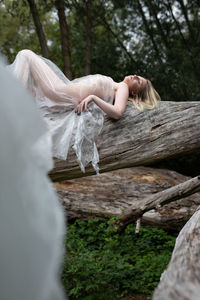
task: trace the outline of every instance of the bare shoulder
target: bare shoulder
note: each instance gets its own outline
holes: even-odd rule
[[[120,82],[118,85],[118,89],[121,89],[128,90],[128,85],[124,82]]]
[[[121,82],[117,85],[119,86],[117,87],[115,96],[117,97],[118,95],[121,99],[121,97],[126,98],[128,97],[129,93],[129,89],[127,84],[123,82]]]
[[[119,110],[121,115],[122,115],[125,109],[129,94],[129,89],[126,83],[122,82],[120,82],[116,90],[114,100],[114,104],[118,109]]]

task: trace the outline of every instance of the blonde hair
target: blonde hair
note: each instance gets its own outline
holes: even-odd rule
[[[152,84],[148,79],[147,82],[147,83],[144,88],[140,91],[139,91],[135,97],[129,97],[128,100],[132,102],[137,109],[142,112],[145,109],[151,109],[155,108],[158,104],[159,101],[161,100],[159,95],[155,89],[154,88]]]

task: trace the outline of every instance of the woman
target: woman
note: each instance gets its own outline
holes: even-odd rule
[[[87,110],[87,104],[93,101],[106,113],[111,117],[115,119],[120,119],[122,115],[125,110],[127,101],[128,99],[133,102],[138,110],[143,111],[145,107],[151,109],[155,107],[160,99],[159,95],[153,87],[150,81],[140,76],[135,75],[131,75],[125,77],[123,81],[119,83],[113,82],[114,87],[115,91],[114,101],[114,105],[110,105],[104,101],[96,95],[89,95],[85,98],[81,100],[79,104],[77,105],[76,112],[81,113],[83,109]]]
[[[47,123],[52,140],[52,155],[62,159],[66,159],[70,145],[75,150],[79,164],[83,172],[85,171],[85,166],[91,161],[94,168],[98,174],[98,164],[99,158],[96,146],[95,141],[103,126],[104,113],[115,119],[119,119],[125,110],[128,98],[130,99],[138,110],[142,111],[146,108],[150,109],[155,107],[160,99],[158,94],[153,87],[150,81],[140,76],[132,75],[125,77],[123,81],[118,83],[112,80],[112,78],[99,74],[86,76],[81,78],[70,81],[63,74],[52,62],[37,55],[30,50],[23,50],[18,53],[14,62],[8,67],[18,79],[31,91],[40,110],[44,118]]]

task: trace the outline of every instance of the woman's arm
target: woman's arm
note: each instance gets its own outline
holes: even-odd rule
[[[125,110],[128,98],[129,92],[129,90],[127,84],[123,82],[120,82],[117,90],[115,98],[115,102],[114,105],[110,104],[106,102],[102,99],[94,95],[91,95],[82,100],[80,104],[76,107],[76,111],[79,115],[83,110],[87,110],[87,106],[89,102],[93,101],[107,114],[112,118],[116,119],[120,119]]]

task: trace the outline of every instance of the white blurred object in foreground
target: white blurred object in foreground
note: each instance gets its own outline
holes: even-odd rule
[[[0,64],[0,279],[0,299],[5,300],[60,300],[65,298],[60,282],[60,267],[63,251],[64,221],[64,216],[52,184],[47,176],[47,172],[52,168],[53,164],[50,151],[48,136],[44,138],[46,128],[37,111],[33,100],[22,85],[14,79],[5,68],[1,59]]]

